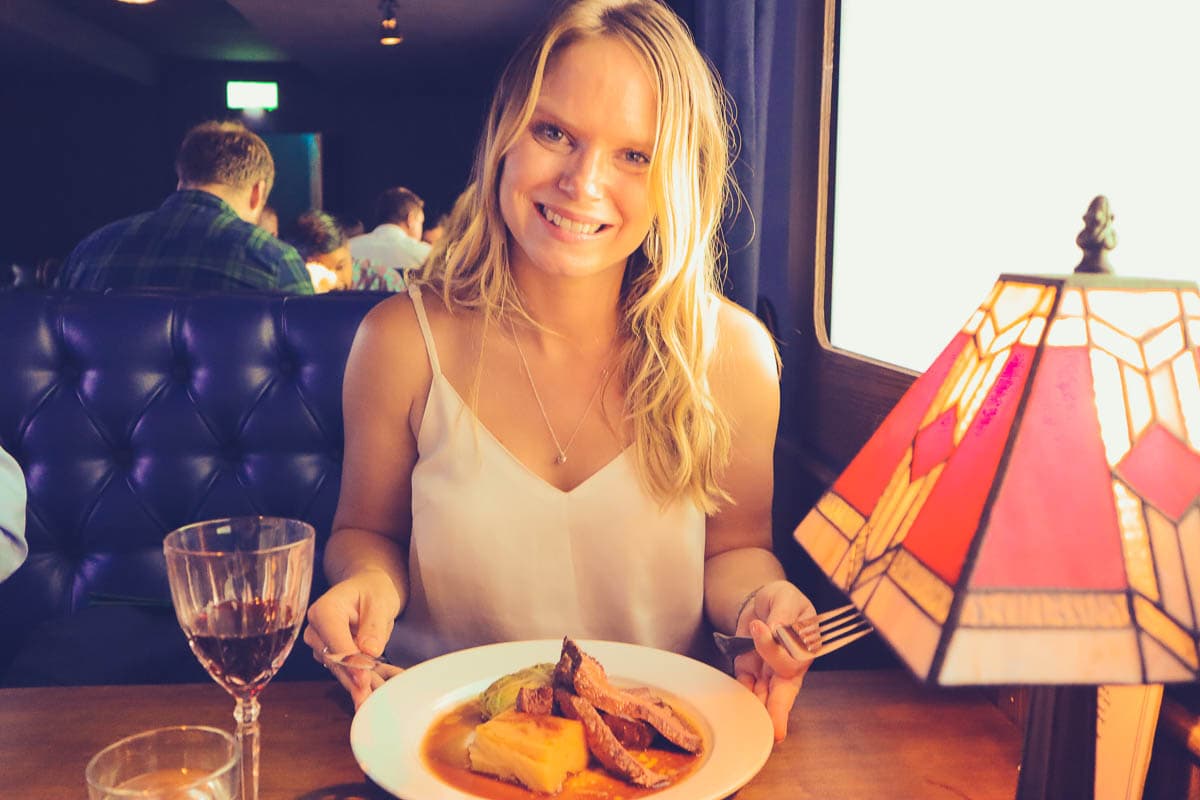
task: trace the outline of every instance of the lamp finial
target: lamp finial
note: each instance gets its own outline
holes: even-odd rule
[[[1113,272],[1106,253],[1117,245],[1117,236],[1113,222],[1114,218],[1108,199],[1102,195],[1097,195],[1090,203],[1086,212],[1083,216],[1084,228],[1077,236],[1076,243],[1084,252],[1083,257],[1075,269],[1075,273],[1098,273],[1109,274]]]

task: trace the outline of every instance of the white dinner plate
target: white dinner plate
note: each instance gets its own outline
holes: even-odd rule
[[[458,651],[422,663],[389,680],[360,707],[353,720],[350,737],[352,750],[363,772],[378,785],[402,800],[469,800],[474,797],[444,783],[429,770],[421,755],[421,744],[434,719],[481,692],[498,677],[537,663],[558,661],[562,640],[540,640],[502,643]],[[706,741],[712,743],[702,764],[684,780],[653,795],[654,800],[721,800],[740,788],[760,770],[773,749],[773,728],[765,709],[753,694],[727,674],[696,660],[666,651],[622,643],[584,640],[578,646],[598,660],[615,683],[659,688],[682,701],[684,711],[703,728]]]

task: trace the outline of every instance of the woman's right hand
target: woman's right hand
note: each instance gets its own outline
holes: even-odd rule
[[[400,611],[400,598],[391,577],[384,570],[368,569],[357,573],[335,585],[310,606],[307,616],[308,624],[303,637],[318,662],[325,666],[324,653],[345,653],[359,651],[375,656],[381,655],[389,639],[396,618]],[[400,670],[387,668],[387,674],[355,669],[333,668],[331,672],[350,694],[356,710],[383,680]]]

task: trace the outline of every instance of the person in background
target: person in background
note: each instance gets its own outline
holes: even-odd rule
[[[257,225],[274,180],[274,162],[264,140],[239,123],[210,121],[197,125],[186,133],[175,160],[178,188],[157,210],[116,221],[92,233],[76,246],[63,267],[58,284],[64,287],[96,290],[136,287],[158,287],[203,290],[270,290],[311,295],[313,288],[298,252]]]
[[[311,210],[300,215],[287,238],[300,254],[310,275],[315,293],[319,294],[349,288],[352,277],[352,266],[347,242],[340,226],[333,217],[323,211]]]
[[[780,408],[777,354],[770,334],[752,314],[719,295],[718,230],[732,190],[723,92],[680,18],[659,0],[575,0],[563,3],[521,47],[501,77],[476,154],[470,183],[453,208],[444,236],[404,296],[378,303],[363,320],[351,349],[344,379],[345,445],[341,494],[323,563],[331,588],[311,606],[304,638],[319,661],[329,652],[387,653],[401,667],[460,648],[511,640],[571,637],[624,641],[693,655],[710,654],[709,628],[753,637],[756,649],[733,660],[734,675],[763,701],[780,739],[810,659],[795,659],[772,638],[778,627],[814,616],[812,602],[788,580],[772,549],[773,452]],[[390,670],[333,672],[359,705]]]
[[[314,210],[300,215],[289,238],[304,259],[316,293],[344,290],[400,291],[403,287],[402,276],[393,270],[377,271],[352,259],[348,243],[340,224],[334,217],[322,211]]]
[[[351,289],[374,291],[401,291],[404,287],[404,278],[399,270],[378,266],[367,260],[352,257],[354,276]],[[353,242],[354,237],[361,236],[365,230],[361,219],[346,216],[336,217],[347,240]]]
[[[0,447],[0,581],[6,580],[24,561],[29,551],[25,537],[27,492],[24,476],[19,465],[9,453]]]
[[[423,241],[430,245],[436,244],[443,236],[448,215],[443,214],[438,218],[434,225],[425,227],[422,236]]]
[[[279,220],[277,211],[272,206],[264,206],[258,222],[259,227],[276,237],[279,237]]]
[[[402,272],[420,266],[430,251],[430,245],[422,241],[424,221],[424,201],[412,191],[404,187],[394,187],[384,191],[378,198],[375,211],[377,225],[371,232],[350,238],[350,252],[356,261],[369,262],[372,267],[378,270],[390,269]]]

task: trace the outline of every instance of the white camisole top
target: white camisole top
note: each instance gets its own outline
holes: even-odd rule
[[[627,448],[573,490],[564,492],[534,474],[485,428],[440,370],[437,352],[418,287],[409,288],[432,368],[432,382],[417,438],[418,458],[412,476],[412,530],[409,556],[410,602],[397,624],[388,650],[394,664],[409,665],[445,652],[500,641],[564,637],[624,641],[683,653],[694,652],[703,623],[704,513],[688,499],[664,507],[646,491],[637,476],[633,449]]]

